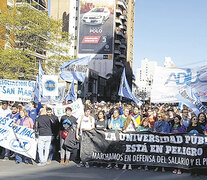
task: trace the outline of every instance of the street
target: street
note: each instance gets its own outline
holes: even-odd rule
[[[60,180],[65,179],[78,180],[89,179],[94,180],[98,179],[111,180],[123,180],[128,179],[133,180],[133,179],[156,180],[200,180],[207,179],[206,175],[195,176],[191,176],[190,173],[185,173],[178,175],[172,174],[172,171],[166,171],[165,173],[159,172],[139,170],[135,169],[131,170],[119,170],[113,169],[107,170],[104,168],[91,167],[87,170],[85,167],[77,168],[75,163],[70,162],[69,166],[61,166],[58,162],[54,161],[49,165],[42,167],[38,167],[35,163],[34,165],[18,164],[18,165],[13,161],[5,161],[0,160],[0,179],[11,180],[27,180],[29,179],[34,180],[38,179],[39,180],[56,180],[56,179]]]

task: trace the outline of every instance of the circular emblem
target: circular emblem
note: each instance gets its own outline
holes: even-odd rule
[[[55,84],[56,84],[55,81],[51,80],[47,80],[45,83],[45,89],[48,91],[54,91],[56,87]]]

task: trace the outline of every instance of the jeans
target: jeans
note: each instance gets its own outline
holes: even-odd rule
[[[52,136],[39,136],[38,141],[38,151],[40,162],[41,163],[46,163],[49,155],[49,150],[51,142],[51,140]]]
[[[30,159],[30,158],[27,157],[18,153],[15,153],[16,162],[21,163],[24,161],[25,163],[29,163]]]
[[[51,142],[49,150],[49,159],[52,160],[53,158],[53,156],[56,150],[55,137],[53,136],[52,135]]]

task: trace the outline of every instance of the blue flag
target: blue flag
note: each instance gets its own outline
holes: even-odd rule
[[[67,102],[70,100],[74,101],[72,102],[76,101],[76,97],[75,90],[74,79],[71,84],[70,89],[67,93],[64,99],[65,99],[66,103]]]
[[[142,103],[144,102],[137,100],[137,99],[133,94],[128,84],[128,82],[126,78],[125,71],[125,67],[124,69],[121,77],[121,81],[119,90],[118,95],[132,100],[138,105],[144,104]]]
[[[44,72],[42,68],[40,60],[39,61],[39,70],[38,74],[36,78],[36,83],[34,91],[35,96],[34,100],[36,104],[37,103],[40,97],[43,97],[43,86],[42,77],[44,74]]]
[[[176,95],[176,98],[181,102],[187,106],[197,115],[201,112],[203,112],[207,111],[207,109],[202,103],[197,95],[193,92],[191,87],[189,86],[184,86],[184,87],[180,89],[179,94]]]
[[[91,60],[90,56],[87,56],[79,59],[71,60],[63,64],[62,65],[60,68],[61,71],[60,74],[59,74],[62,79],[68,81],[76,80],[77,81],[84,82],[85,80],[86,75],[90,61]]]

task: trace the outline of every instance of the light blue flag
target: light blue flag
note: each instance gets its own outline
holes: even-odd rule
[[[42,77],[44,74],[44,72],[42,68],[40,60],[39,61],[39,70],[38,74],[36,78],[36,84],[34,90],[34,95],[35,95],[34,99],[35,103],[38,103],[39,98],[42,97],[43,97],[43,86]]]
[[[61,71],[60,74],[59,74],[62,79],[68,81],[76,80],[77,81],[84,82],[85,80],[86,75],[90,61],[91,60],[90,56],[87,56],[79,59],[71,60],[63,64],[62,65],[60,68]]]
[[[133,94],[128,84],[128,82],[126,78],[125,71],[125,67],[122,73],[120,86],[119,90],[118,95],[132,100],[138,105],[144,104],[143,103],[143,102],[138,100]]]
[[[75,90],[74,79],[71,84],[70,89],[67,93],[64,99],[65,99],[66,103],[67,102],[70,100],[74,101],[72,102],[76,101],[76,97]]]
[[[176,97],[177,99],[188,107],[198,116],[198,115],[200,112],[204,112],[207,111],[207,109],[202,103],[199,99],[199,97],[193,92],[191,87],[189,86],[185,86],[185,88],[180,89],[179,94],[176,95]]]

